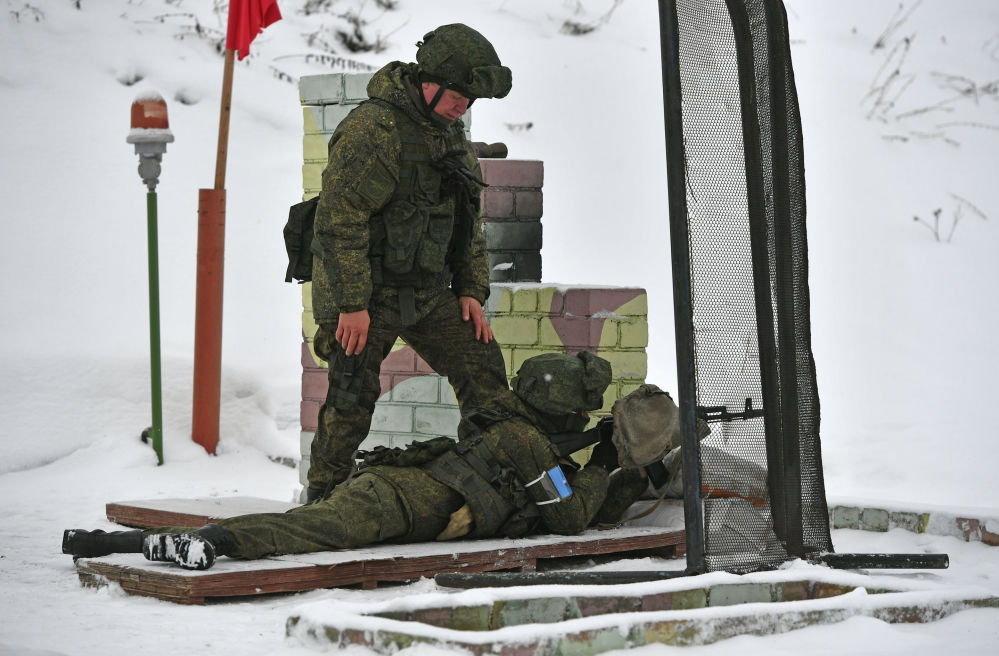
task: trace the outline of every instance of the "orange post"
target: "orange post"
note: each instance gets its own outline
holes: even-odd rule
[[[199,189],[196,304],[195,325],[192,440],[203,446],[208,453],[215,454],[219,438],[223,288],[225,216],[225,201],[226,193],[224,189]]]

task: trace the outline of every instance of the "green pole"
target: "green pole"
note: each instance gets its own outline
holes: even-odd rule
[[[150,338],[152,408],[152,425],[149,432],[159,465],[163,465],[162,428],[162,413],[160,333],[159,303],[157,221],[157,194],[151,190],[147,195],[148,241]]]

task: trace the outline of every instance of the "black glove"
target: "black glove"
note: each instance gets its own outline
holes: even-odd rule
[[[611,472],[619,468],[619,458],[617,450],[613,443],[610,439],[602,440],[593,448],[591,456],[587,463],[586,467],[596,466],[604,468],[607,472]]]

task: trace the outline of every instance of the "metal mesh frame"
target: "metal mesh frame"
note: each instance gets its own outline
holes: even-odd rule
[[[670,212],[680,406],[684,430],[688,571],[747,571],[775,566],[789,559],[831,550],[819,441],[819,406],[810,331],[804,173],[801,127],[791,62],[786,16],[781,0],[660,0],[670,197]],[[712,423],[713,433],[693,449],[696,415],[730,419]]]

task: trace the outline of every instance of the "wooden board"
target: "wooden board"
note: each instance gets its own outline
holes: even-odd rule
[[[300,504],[253,497],[211,497],[205,498],[142,500],[114,502],[106,504],[106,515],[109,520],[126,526],[142,528],[165,526],[187,526],[196,527],[239,515],[254,513],[284,513]]]
[[[591,530],[574,537],[551,535],[512,540],[498,539],[401,545],[379,545],[363,549],[283,556],[251,561],[220,558],[210,570],[189,572],[172,564],[146,561],[141,554],[118,554],[101,558],[76,560],[78,574],[83,584],[97,586],[116,581],[128,593],[191,604],[204,603],[207,599],[299,591],[360,584],[364,587],[374,587],[380,582],[411,580],[444,572],[472,572],[514,569],[534,571],[538,560],[587,555],[612,554],[683,547],[683,531],[660,527],[625,527],[606,531]]]
[[[117,554],[100,558],[78,559],[75,565],[82,584],[96,586],[117,582],[126,592],[186,604],[198,604],[210,599],[299,591],[353,585],[371,588],[381,582],[406,581],[446,572],[469,572],[507,570],[535,571],[538,560],[654,550],[665,555],[684,552],[682,507],[673,507],[662,514],[660,526],[627,526],[611,530],[589,530],[577,536],[544,535],[512,540],[499,538],[441,543],[435,542],[398,545],[383,544],[362,549],[279,556],[249,562],[222,557],[207,571],[184,570],[171,563],[148,562],[139,554]],[[218,499],[137,501],[108,504],[108,518],[125,518],[131,526],[196,525],[247,512],[280,512],[279,506],[295,506],[267,500],[231,497]]]

